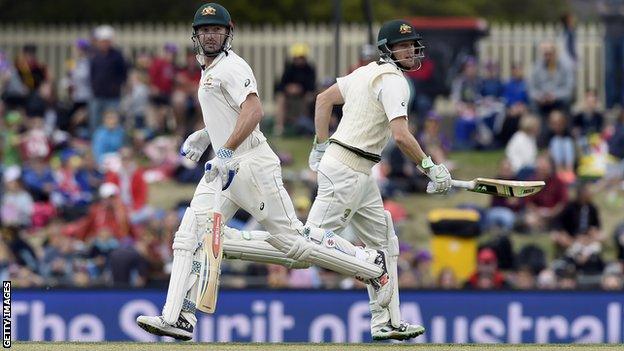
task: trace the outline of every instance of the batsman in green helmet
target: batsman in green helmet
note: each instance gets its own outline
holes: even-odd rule
[[[377,46],[381,53],[382,60],[394,63],[399,68],[404,71],[418,70],[421,66],[421,61],[424,57],[424,47],[421,42],[422,38],[408,21],[398,19],[386,22],[382,26],[378,34]]]
[[[354,233],[367,249],[380,250],[384,253],[382,257],[387,278],[368,286],[371,317],[371,335],[374,340],[404,340],[417,337],[425,332],[424,327],[401,320],[398,280],[398,267],[399,245],[390,213],[385,211],[380,191],[372,171],[374,166],[382,159],[381,154],[391,137],[402,153],[425,173],[430,179],[427,189],[428,193],[444,194],[451,187],[451,176],[444,164],[437,164],[420,146],[408,127],[408,104],[410,100],[410,89],[404,72],[419,69],[424,47],[421,42],[421,37],[410,22],[403,20],[393,20],[383,24],[378,35],[377,47],[380,52],[380,60],[358,68],[348,75],[337,78],[337,82],[317,96],[314,116],[316,136],[309,158],[310,170],[318,172],[318,189],[316,198],[309,212],[306,225],[319,227],[340,234],[345,227],[352,226]],[[332,109],[341,104],[343,115],[333,135],[329,131]],[[345,245],[343,251],[355,250]]]
[[[209,57],[214,57],[223,52],[227,54],[231,48],[231,44],[233,37],[234,26],[229,13],[226,8],[219,4],[215,3],[207,3],[199,8],[196,12],[192,24],[193,32],[192,39],[196,53],[202,55]]]

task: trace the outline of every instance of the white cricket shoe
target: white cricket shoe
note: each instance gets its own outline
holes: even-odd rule
[[[372,279],[368,281],[376,292],[377,296],[377,303],[383,308],[387,307],[390,303],[393,293],[393,283],[387,271],[386,264],[386,256],[385,252],[380,250],[376,250],[376,255],[374,258],[373,263],[381,267],[383,272],[379,277]]]
[[[143,329],[152,334],[160,336],[168,336],[180,340],[187,341],[192,339],[194,326],[189,321],[180,314],[177,322],[173,325],[167,324],[161,316],[139,316],[136,320],[137,324]]]
[[[389,322],[377,329],[372,331],[372,336],[373,340],[377,341],[393,339],[396,340],[405,340],[409,339],[414,338],[421,335],[425,333],[425,328],[422,326],[414,324],[414,325],[404,321],[401,321],[399,327],[395,327]]]

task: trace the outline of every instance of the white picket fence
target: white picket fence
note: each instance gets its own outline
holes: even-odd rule
[[[307,43],[311,49],[311,61],[316,65],[318,82],[334,76],[335,69],[334,54],[334,35],[333,26],[328,24],[290,24],[278,26],[268,24],[261,26],[241,26],[236,29],[233,45],[236,51],[250,63],[257,77],[260,93],[269,110],[272,106],[274,85],[281,75],[290,45],[299,42]],[[54,76],[58,77],[65,73],[65,63],[71,57],[73,44],[77,38],[88,38],[93,25],[46,25],[32,26],[0,24],[0,49],[5,51],[10,59],[14,56],[24,43],[37,44],[39,58],[47,63]],[[509,76],[511,64],[515,61],[524,63],[528,73],[537,55],[536,47],[542,40],[555,38],[558,31],[554,25],[523,24],[519,25],[495,24],[490,27],[490,35],[479,42],[478,50],[481,60],[492,60],[500,63],[504,78]],[[132,24],[116,25],[116,43],[129,58],[142,51],[159,52],[165,42],[174,42],[182,48],[191,46],[189,24],[148,24]],[[603,90],[603,48],[601,26],[594,24],[580,25],[577,32],[577,51],[579,55],[579,68],[577,72],[577,93],[581,94],[589,87]],[[367,39],[366,26],[361,24],[346,24],[341,27],[341,53],[338,65],[340,74],[346,73],[349,66],[357,61],[359,48]],[[183,63],[183,49],[177,59]],[[379,26],[374,26],[375,33]]]

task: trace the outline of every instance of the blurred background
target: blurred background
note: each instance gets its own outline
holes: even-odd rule
[[[412,89],[409,120],[414,135],[435,161],[445,163],[455,178],[493,177],[547,182],[543,192],[523,200],[491,197],[457,191],[441,197],[423,194],[427,181],[391,142],[374,172],[400,239],[399,283],[404,304],[421,308],[410,316],[429,326],[438,314],[448,319],[448,337],[438,333],[427,341],[489,342],[475,334],[451,337],[451,320],[457,313],[445,303],[492,299],[495,315],[505,316],[515,300],[536,311],[551,307],[554,314],[570,314],[570,331],[574,316],[588,313],[604,325],[602,333],[583,324],[573,333],[520,334],[500,341],[566,341],[621,342],[624,245],[624,0],[516,1],[451,0],[391,1],[342,0],[309,2],[240,0],[224,2],[235,22],[233,49],[253,67],[266,113],[261,128],[282,160],[284,183],[304,223],[316,191],[315,175],[306,166],[314,131],[314,97],[341,76],[378,58],[374,43],[380,23],[391,18],[408,18],[423,35],[426,55],[421,70],[406,73]],[[90,310],[92,314],[115,321],[121,304],[146,295],[156,309],[164,300],[172,258],[171,241],[212,149],[195,165],[177,153],[184,138],[204,125],[196,96],[201,72],[190,41],[192,16],[203,1],[34,1],[0,0],[0,224],[0,276],[22,290],[20,301],[24,317],[16,339],[47,340],[151,340],[138,332],[106,331],[103,335],[73,334],[35,313],[38,301],[53,310],[76,293],[88,300],[101,297],[114,311]],[[290,296],[344,302],[346,307],[366,298],[361,283],[315,267],[302,270],[225,260],[222,267],[223,310],[247,314],[264,313],[270,304],[252,305],[265,295],[287,304],[301,307]],[[321,332],[318,340],[302,331],[273,341],[368,341],[365,327],[359,337]],[[253,340],[243,332],[215,334],[213,322],[197,340]],[[244,230],[260,228],[248,214],[241,210],[228,225]],[[238,312],[229,291],[247,289],[248,308]],[[95,306],[77,305],[72,315],[59,312],[65,320]],[[544,296],[544,305],[532,300],[546,289],[555,291]],[[341,120],[340,107],[332,115],[332,128]],[[500,295],[477,295],[484,290],[506,291]],[[475,317],[484,311],[470,310],[460,312]],[[581,306],[588,298],[600,302],[593,306]],[[300,310],[301,315],[315,318],[310,310]],[[580,310],[562,308],[567,305],[581,305]],[[349,229],[343,234],[357,242]]]

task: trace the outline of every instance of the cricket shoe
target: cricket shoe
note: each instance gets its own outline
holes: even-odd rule
[[[378,341],[393,339],[396,340],[405,340],[413,338],[422,335],[425,331],[425,327],[415,324],[410,324],[402,320],[399,327],[394,327],[390,322],[371,332],[373,340]]]
[[[376,250],[376,255],[374,258],[373,263],[381,267],[382,269],[382,273],[379,277],[369,280],[368,283],[372,286],[376,293],[377,297],[377,303],[383,308],[387,307],[390,303],[393,293],[393,283],[387,271],[386,264],[386,256],[384,252],[380,250]]]
[[[162,316],[139,316],[136,320],[137,324],[143,329],[152,334],[160,336],[168,336],[180,340],[187,341],[192,339],[194,326],[189,321],[180,314],[180,315],[176,323],[172,325],[166,323]]]

